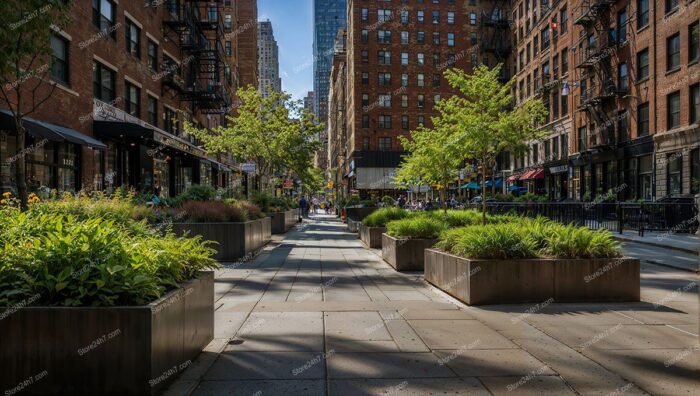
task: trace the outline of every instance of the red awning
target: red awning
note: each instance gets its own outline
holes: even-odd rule
[[[529,176],[535,172],[531,170],[523,173],[519,180],[528,180],[532,177]]]
[[[535,171],[534,171],[532,175],[531,174],[531,179],[544,179],[544,173],[545,173],[544,169],[539,169]]]
[[[510,181],[515,181],[519,179],[519,175],[517,174],[513,174],[515,175],[512,175],[506,179],[507,181],[512,182]]]

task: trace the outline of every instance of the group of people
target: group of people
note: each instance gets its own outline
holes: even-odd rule
[[[321,200],[317,197],[313,197],[310,202],[306,200],[306,197],[302,196],[299,202],[299,208],[300,206],[302,216],[308,218],[311,210],[314,213],[319,213],[332,214],[334,206],[332,202],[327,200]]]
[[[420,199],[416,200],[407,201],[405,197],[402,194],[396,201],[397,206],[402,208],[416,211],[420,211],[422,210],[426,211],[433,210],[441,208],[443,204],[440,198],[433,200],[429,198],[425,200]],[[456,208],[461,204],[454,196],[451,198],[446,200],[447,207],[453,209],[451,208]]]

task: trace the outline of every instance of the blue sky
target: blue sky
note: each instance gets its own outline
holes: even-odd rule
[[[313,90],[313,68],[312,64],[313,54],[313,18],[312,11],[313,7],[312,0],[258,0],[258,10],[259,20],[271,20],[273,27],[274,35],[279,47],[280,69],[283,90],[293,95],[294,99],[302,99],[308,91]]]

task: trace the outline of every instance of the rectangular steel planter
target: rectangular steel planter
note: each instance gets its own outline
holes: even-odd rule
[[[346,208],[346,215],[348,219],[352,219],[358,221],[360,221],[378,209],[378,207],[365,207],[363,208]]]
[[[360,238],[363,243],[370,248],[382,248],[382,234],[387,231],[386,227],[370,227],[360,223],[359,226],[359,232]]]
[[[470,305],[539,302],[551,299],[555,302],[623,302],[640,300],[640,264],[638,259],[629,258],[595,259],[532,259],[510,260],[473,260],[460,257],[435,249],[426,249],[425,254],[425,279],[432,284],[456,298]]]
[[[282,212],[278,212],[268,213],[268,216],[271,220],[271,234],[280,234],[285,233],[297,224],[299,220],[299,213],[298,209],[292,209]]]
[[[359,232],[359,227],[361,223],[361,221],[358,221],[348,218],[347,222],[349,231],[353,233],[355,233]]]
[[[43,395],[156,395],[162,392],[201,352],[212,341],[214,334],[214,272],[205,272],[198,278],[184,283],[180,287],[148,305],[129,307],[22,307],[0,321],[0,389],[16,394]]]
[[[385,261],[398,271],[422,271],[424,268],[424,250],[433,247],[437,241],[436,239],[398,239],[390,236],[385,233],[382,236],[382,256]]]
[[[179,235],[183,235],[188,232],[190,236],[200,235],[206,240],[216,241],[218,245],[211,246],[217,251],[215,258],[220,261],[235,261],[256,250],[267,244],[271,239],[271,220],[268,216],[264,218],[241,223],[174,223],[173,228],[174,232]]]

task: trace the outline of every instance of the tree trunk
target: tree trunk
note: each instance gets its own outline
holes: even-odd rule
[[[442,186],[440,190],[440,196],[441,202],[444,212],[445,216],[447,213],[446,193],[446,184]]]
[[[486,180],[486,161],[482,161],[482,183],[481,187],[482,191],[482,222],[484,225],[487,223],[486,216],[486,184],[485,186]]]
[[[17,190],[20,203],[20,208],[23,212],[28,210],[28,195],[26,181],[26,157],[25,159],[26,132],[22,124],[22,119],[16,116],[15,120],[17,135],[16,139],[17,155],[15,163]]]

